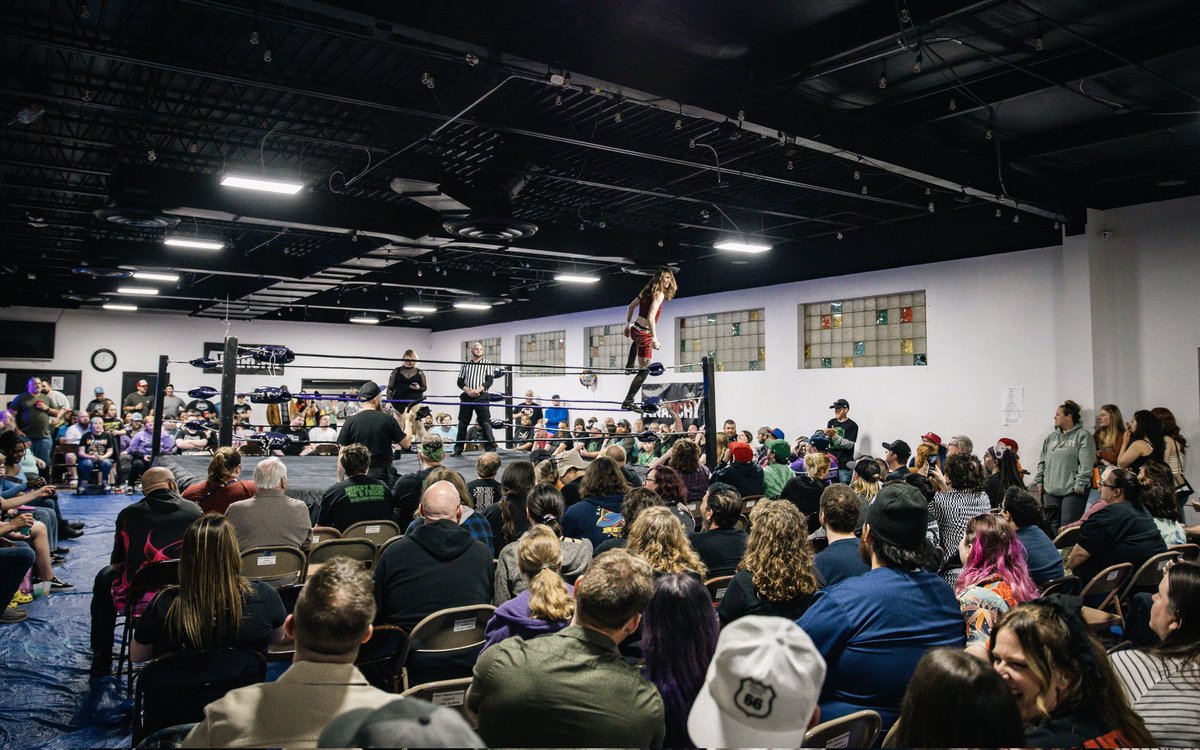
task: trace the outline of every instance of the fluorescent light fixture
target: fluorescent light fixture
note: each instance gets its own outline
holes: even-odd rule
[[[738,240],[723,240],[714,244],[714,249],[736,252],[756,254],[769,251],[772,246],[768,244],[747,242]]]
[[[305,187],[304,183],[238,175],[224,175],[221,180],[221,186],[234,187],[280,194],[294,195]]]
[[[111,303],[102,304],[103,309],[117,311],[137,311],[138,307],[135,305]]]
[[[489,303],[465,302],[455,302],[453,306],[458,309],[473,310],[486,310],[490,309],[492,305]]]
[[[438,312],[438,308],[434,306],[420,305],[404,305],[402,311],[412,313],[432,314]]]
[[[168,237],[163,240],[164,244],[169,246],[195,249],[212,250],[220,250],[224,248],[224,243],[217,241],[197,239],[192,239],[180,237]]]
[[[595,276],[566,273],[560,273],[555,276],[555,280],[561,282],[577,283],[582,284],[590,284],[597,283],[601,280]]]
[[[370,325],[374,325],[380,322],[378,318],[365,315],[358,316],[349,318],[349,322],[353,323]]]
[[[158,289],[150,287],[119,287],[117,290],[117,294],[126,295],[145,295],[143,296],[156,295],[160,292]]]
[[[180,278],[179,274],[152,272],[136,271],[132,273],[133,278],[149,281],[178,282]]]

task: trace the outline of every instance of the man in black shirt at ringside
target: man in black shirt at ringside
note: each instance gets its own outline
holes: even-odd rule
[[[351,444],[340,449],[339,465],[346,478],[328,488],[322,497],[316,525],[332,527],[342,531],[356,522],[391,519],[393,515],[393,497],[391,489],[381,480],[367,476],[371,458],[370,453],[366,447],[360,444]]]
[[[399,412],[393,411],[389,414],[383,411],[382,392],[378,384],[368,380],[359,390],[359,398],[363,409],[347,418],[336,439],[339,445],[345,446],[357,443],[364,445],[370,453],[371,459],[367,475],[383,481],[390,486],[395,483],[397,475],[392,463],[393,457],[393,445],[397,444],[402,450],[410,447],[411,422],[414,417],[412,412]]]

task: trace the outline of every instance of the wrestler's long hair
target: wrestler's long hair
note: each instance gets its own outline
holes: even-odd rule
[[[661,293],[665,300],[671,300],[676,295],[678,288],[675,277],[671,269],[667,267],[660,267],[656,273],[639,293],[639,297],[652,300],[655,295]]]

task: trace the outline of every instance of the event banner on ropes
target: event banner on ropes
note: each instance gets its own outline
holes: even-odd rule
[[[647,425],[663,422],[673,425],[676,412],[685,427],[693,422],[703,424],[703,382],[693,383],[669,383],[644,385],[641,391],[642,400],[648,397],[659,397],[662,403],[656,412],[648,412],[644,414],[643,421]]]

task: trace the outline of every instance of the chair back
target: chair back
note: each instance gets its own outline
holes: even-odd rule
[[[459,712],[473,728],[477,728],[477,720],[467,708],[466,696],[472,681],[471,677],[430,682],[414,686],[401,693],[401,697],[416,697],[427,701],[436,706],[443,706]]]
[[[288,584],[280,586],[277,590],[278,593],[287,613],[292,614],[299,596],[303,589],[303,583],[297,583],[293,584]]]
[[[734,576],[729,575],[710,578],[703,583],[708,590],[714,606],[718,606],[724,597],[731,582]]]
[[[410,687],[407,666],[414,655],[425,654],[444,656],[463,655],[467,652],[481,650],[485,640],[485,628],[497,608],[488,603],[443,609],[426,616],[412,630],[397,665],[401,673],[400,685],[405,691]],[[469,676],[469,671],[463,677]]]
[[[1075,545],[1079,534],[1079,526],[1062,529],[1053,540],[1055,547],[1060,550],[1069,549]]]
[[[1081,581],[1077,576],[1071,575],[1056,578],[1043,584],[1039,587],[1040,595],[1045,596],[1054,593],[1069,595],[1073,595],[1079,592],[1081,585]]]
[[[342,534],[342,539],[352,539],[359,538],[369,540],[377,547],[393,537],[399,535],[401,531],[397,523],[391,520],[370,520],[357,522],[346,528]]]
[[[387,624],[375,625],[370,639],[361,645],[354,663],[374,685],[382,689],[390,689],[389,680],[396,671],[396,663],[399,658],[407,640],[407,633],[399,626]],[[378,685],[373,678],[377,675],[382,675]]]
[[[1098,572],[1088,583],[1079,594],[1080,598],[1087,604],[1088,597],[1103,594],[1103,599],[1093,608],[1102,611],[1107,611],[1116,599],[1118,593],[1133,573],[1133,565],[1127,562],[1110,566]]]
[[[762,494],[757,494],[755,495],[748,495],[743,497],[743,512],[747,514],[758,502],[763,500],[765,496]]]
[[[1168,565],[1172,562],[1180,559],[1180,552],[1171,549],[1167,551],[1153,556],[1143,563],[1129,579],[1122,588],[1118,596],[1119,600],[1124,603],[1129,601],[1136,589],[1156,588],[1160,582]]]
[[[260,546],[247,549],[241,552],[242,575],[251,580],[263,581],[277,589],[285,585],[300,583],[304,580],[304,575],[307,567],[305,555],[299,548],[290,546]]]
[[[1185,544],[1172,545],[1168,547],[1168,551],[1174,551],[1179,553],[1182,560],[1190,562],[1197,562],[1200,558],[1200,544],[1189,543]]]
[[[324,526],[314,526],[312,533],[312,544],[315,545],[327,540],[332,539],[342,538],[342,532],[334,527]]]
[[[320,543],[310,549],[308,556],[309,576],[313,571],[311,566],[323,564],[334,557],[342,556],[362,562],[365,568],[370,569],[374,563],[376,547],[370,540],[360,538],[358,539],[331,539]]]
[[[267,661],[263,654],[250,649],[226,648],[164,655],[148,663],[138,674],[134,697],[133,744],[137,745],[145,736],[161,728],[203,720],[205,706],[222,697],[230,690],[264,681],[266,676]]]
[[[175,559],[149,563],[135,573],[130,583],[130,595],[127,601],[136,603],[135,594],[142,594],[179,583],[179,560]]]
[[[803,746],[807,748],[820,748],[873,747],[882,723],[880,715],[872,710],[861,710],[830,721],[819,724],[806,733]]]

